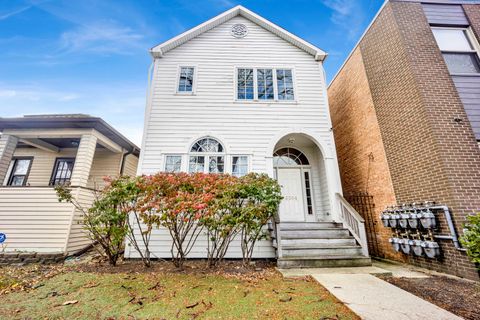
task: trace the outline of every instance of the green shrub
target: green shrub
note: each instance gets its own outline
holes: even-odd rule
[[[480,214],[475,215],[467,217],[467,222],[464,227],[464,235],[460,239],[461,243],[467,250],[467,254],[473,262],[479,265],[480,263]]]

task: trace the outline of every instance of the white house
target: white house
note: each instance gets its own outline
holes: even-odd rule
[[[262,241],[257,247],[254,256],[268,258],[278,257],[281,265],[333,265],[369,263],[361,217],[341,197],[341,186],[328,106],[324,67],[325,52],[241,6],[237,6],[196,27],[151,49],[153,60],[145,119],[144,134],[138,170],[138,174],[152,174],[159,171],[212,172],[240,175],[250,172],[265,172],[278,180],[282,187],[284,198],[279,210],[278,224],[272,229],[273,239]],[[151,249],[155,257],[169,257],[171,244],[167,230],[157,230],[152,237]],[[206,237],[199,239],[190,257],[206,257]],[[233,243],[227,257],[241,257],[239,243]],[[126,257],[137,257],[135,250],[127,246]]]

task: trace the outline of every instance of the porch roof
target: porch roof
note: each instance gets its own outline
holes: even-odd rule
[[[139,155],[140,149],[132,142],[111,126],[101,118],[83,114],[49,114],[47,115],[26,115],[22,117],[0,118],[0,131],[4,131],[6,129],[94,129],[102,134],[120,146],[137,156]]]

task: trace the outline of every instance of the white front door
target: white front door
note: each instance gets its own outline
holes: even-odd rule
[[[305,221],[305,213],[304,204],[303,187],[301,169],[297,168],[279,168],[277,172],[277,180],[281,187],[283,199],[281,202],[279,210],[280,221]]]

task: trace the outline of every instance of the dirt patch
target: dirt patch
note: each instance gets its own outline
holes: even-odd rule
[[[432,276],[428,278],[402,278],[380,276],[380,278],[432,303],[459,316],[469,320],[480,320],[480,284],[464,280],[441,276]]]
[[[206,260],[197,259],[187,261],[183,269],[181,270],[177,268],[169,261],[157,260],[159,261],[152,261],[151,267],[145,267],[141,261],[135,260],[128,260],[120,262],[114,268],[106,263],[94,263],[73,265],[68,268],[72,271],[83,272],[108,273],[106,274],[117,273],[152,274],[157,273],[170,274],[177,274],[216,275],[221,275],[230,278],[236,278],[244,280],[264,279],[276,272],[275,267],[275,262],[264,260],[254,261],[252,265],[247,267],[243,266],[241,260],[226,260],[217,267],[210,269],[206,267]]]

